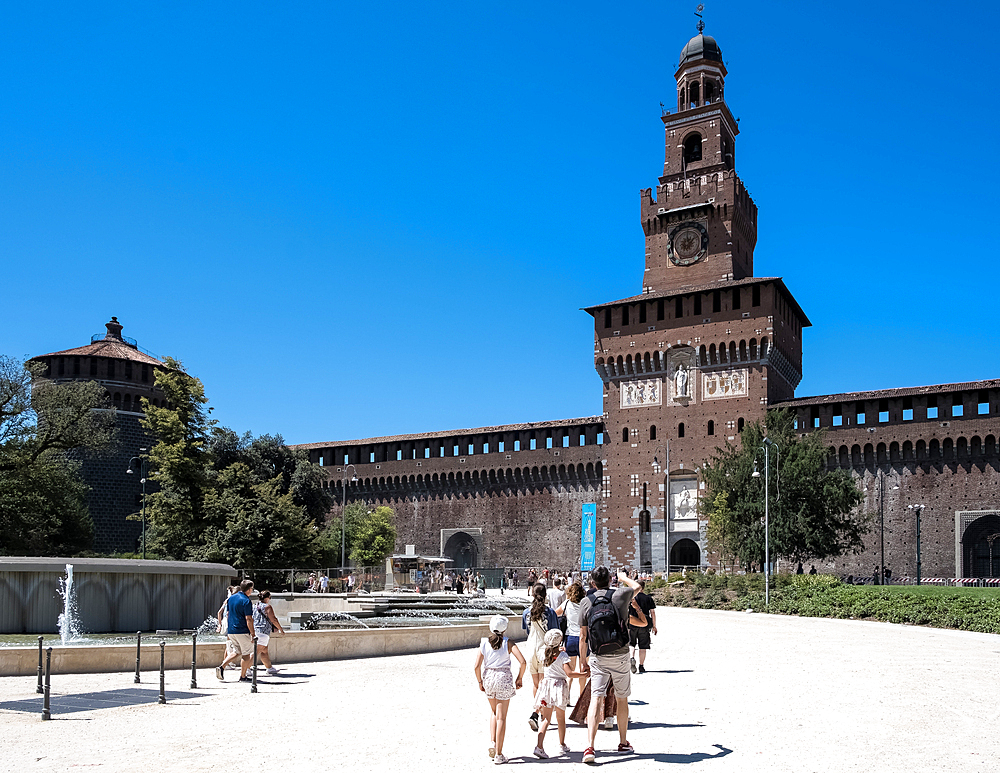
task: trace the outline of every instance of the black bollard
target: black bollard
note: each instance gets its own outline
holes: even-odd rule
[[[46,660],[44,682],[44,692],[42,716],[42,720],[51,720],[50,703],[50,686],[51,664],[51,659],[52,647],[46,649]]]
[[[37,679],[37,683],[36,692],[41,695],[44,691],[43,686],[43,636],[38,636],[38,656]]]
[[[197,667],[197,632],[192,633],[192,652],[191,675],[191,681],[190,685],[191,689],[197,689],[197,673],[196,675]]]
[[[162,704],[166,704],[165,689],[165,641],[161,639],[160,646],[160,690],[158,703]]]
[[[140,681],[140,659],[141,637],[141,631],[137,631],[136,661],[134,683],[139,685]]]
[[[257,673],[258,657],[257,644],[258,640],[256,636],[252,637],[253,655],[253,663],[252,678],[251,693],[258,693],[257,684]]]

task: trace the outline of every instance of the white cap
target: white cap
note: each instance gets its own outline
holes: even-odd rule
[[[550,629],[545,633],[543,641],[547,647],[552,647],[561,643],[562,639],[562,632],[558,629]]]
[[[505,632],[508,626],[508,621],[507,617],[500,615],[496,615],[491,618],[489,625],[490,630],[501,634]]]

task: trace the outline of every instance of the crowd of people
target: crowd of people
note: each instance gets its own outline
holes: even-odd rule
[[[491,707],[489,755],[497,765],[508,761],[503,748],[510,699],[522,688],[525,670],[531,675],[533,693],[532,710],[527,722],[537,734],[534,757],[549,759],[543,742],[554,716],[556,720],[560,754],[571,753],[566,741],[566,710],[572,704],[572,683],[579,681],[575,710],[570,718],[587,724],[589,745],[583,750],[582,762],[593,764],[596,759],[595,745],[599,725],[608,718],[616,717],[619,734],[618,752],[625,754],[635,751],[627,738],[629,718],[628,699],[632,691],[631,675],[645,673],[646,654],[657,631],[654,600],[644,592],[645,578],[634,579],[619,571],[616,584],[606,566],[597,568],[585,579],[577,573],[565,578],[553,573],[551,588],[547,583],[548,576],[532,571],[535,581],[530,587],[531,604],[522,615],[522,629],[527,632],[524,655],[505,634],[509,620],[499,614],[490,620],[490,635],[481,641],[474,668],[481,691],[485,693]],[[511,657],[519,663],[519,672],[515,680],[511,669]]]

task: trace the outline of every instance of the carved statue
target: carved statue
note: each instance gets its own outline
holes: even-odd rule
[[[678,365],[674,378],[674,397],[688,397],[688,374],[687,369],[683,363]]]

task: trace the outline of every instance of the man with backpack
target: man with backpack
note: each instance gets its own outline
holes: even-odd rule
[[[617,704],[617,720],[620,738],[618,752],[631,753],[633,749],[627,738],[629,712],[627,699],[631,692],[628,626],[629,608],[634,595],[640,586],[623,572],[618,573],[619,586],[613,591],[609,588],[611,577],[610,571],[603,566],[591,571],[591,582],[594,588],[580,603],[580,638],[581,672],[590,673],[591,699],[588,721],[589,745],[583,756],[583,763],[593,763],[595,759],[594,745],[598,727],[598,718],[603,716],[603,704],[609,685],[613,685]]]

